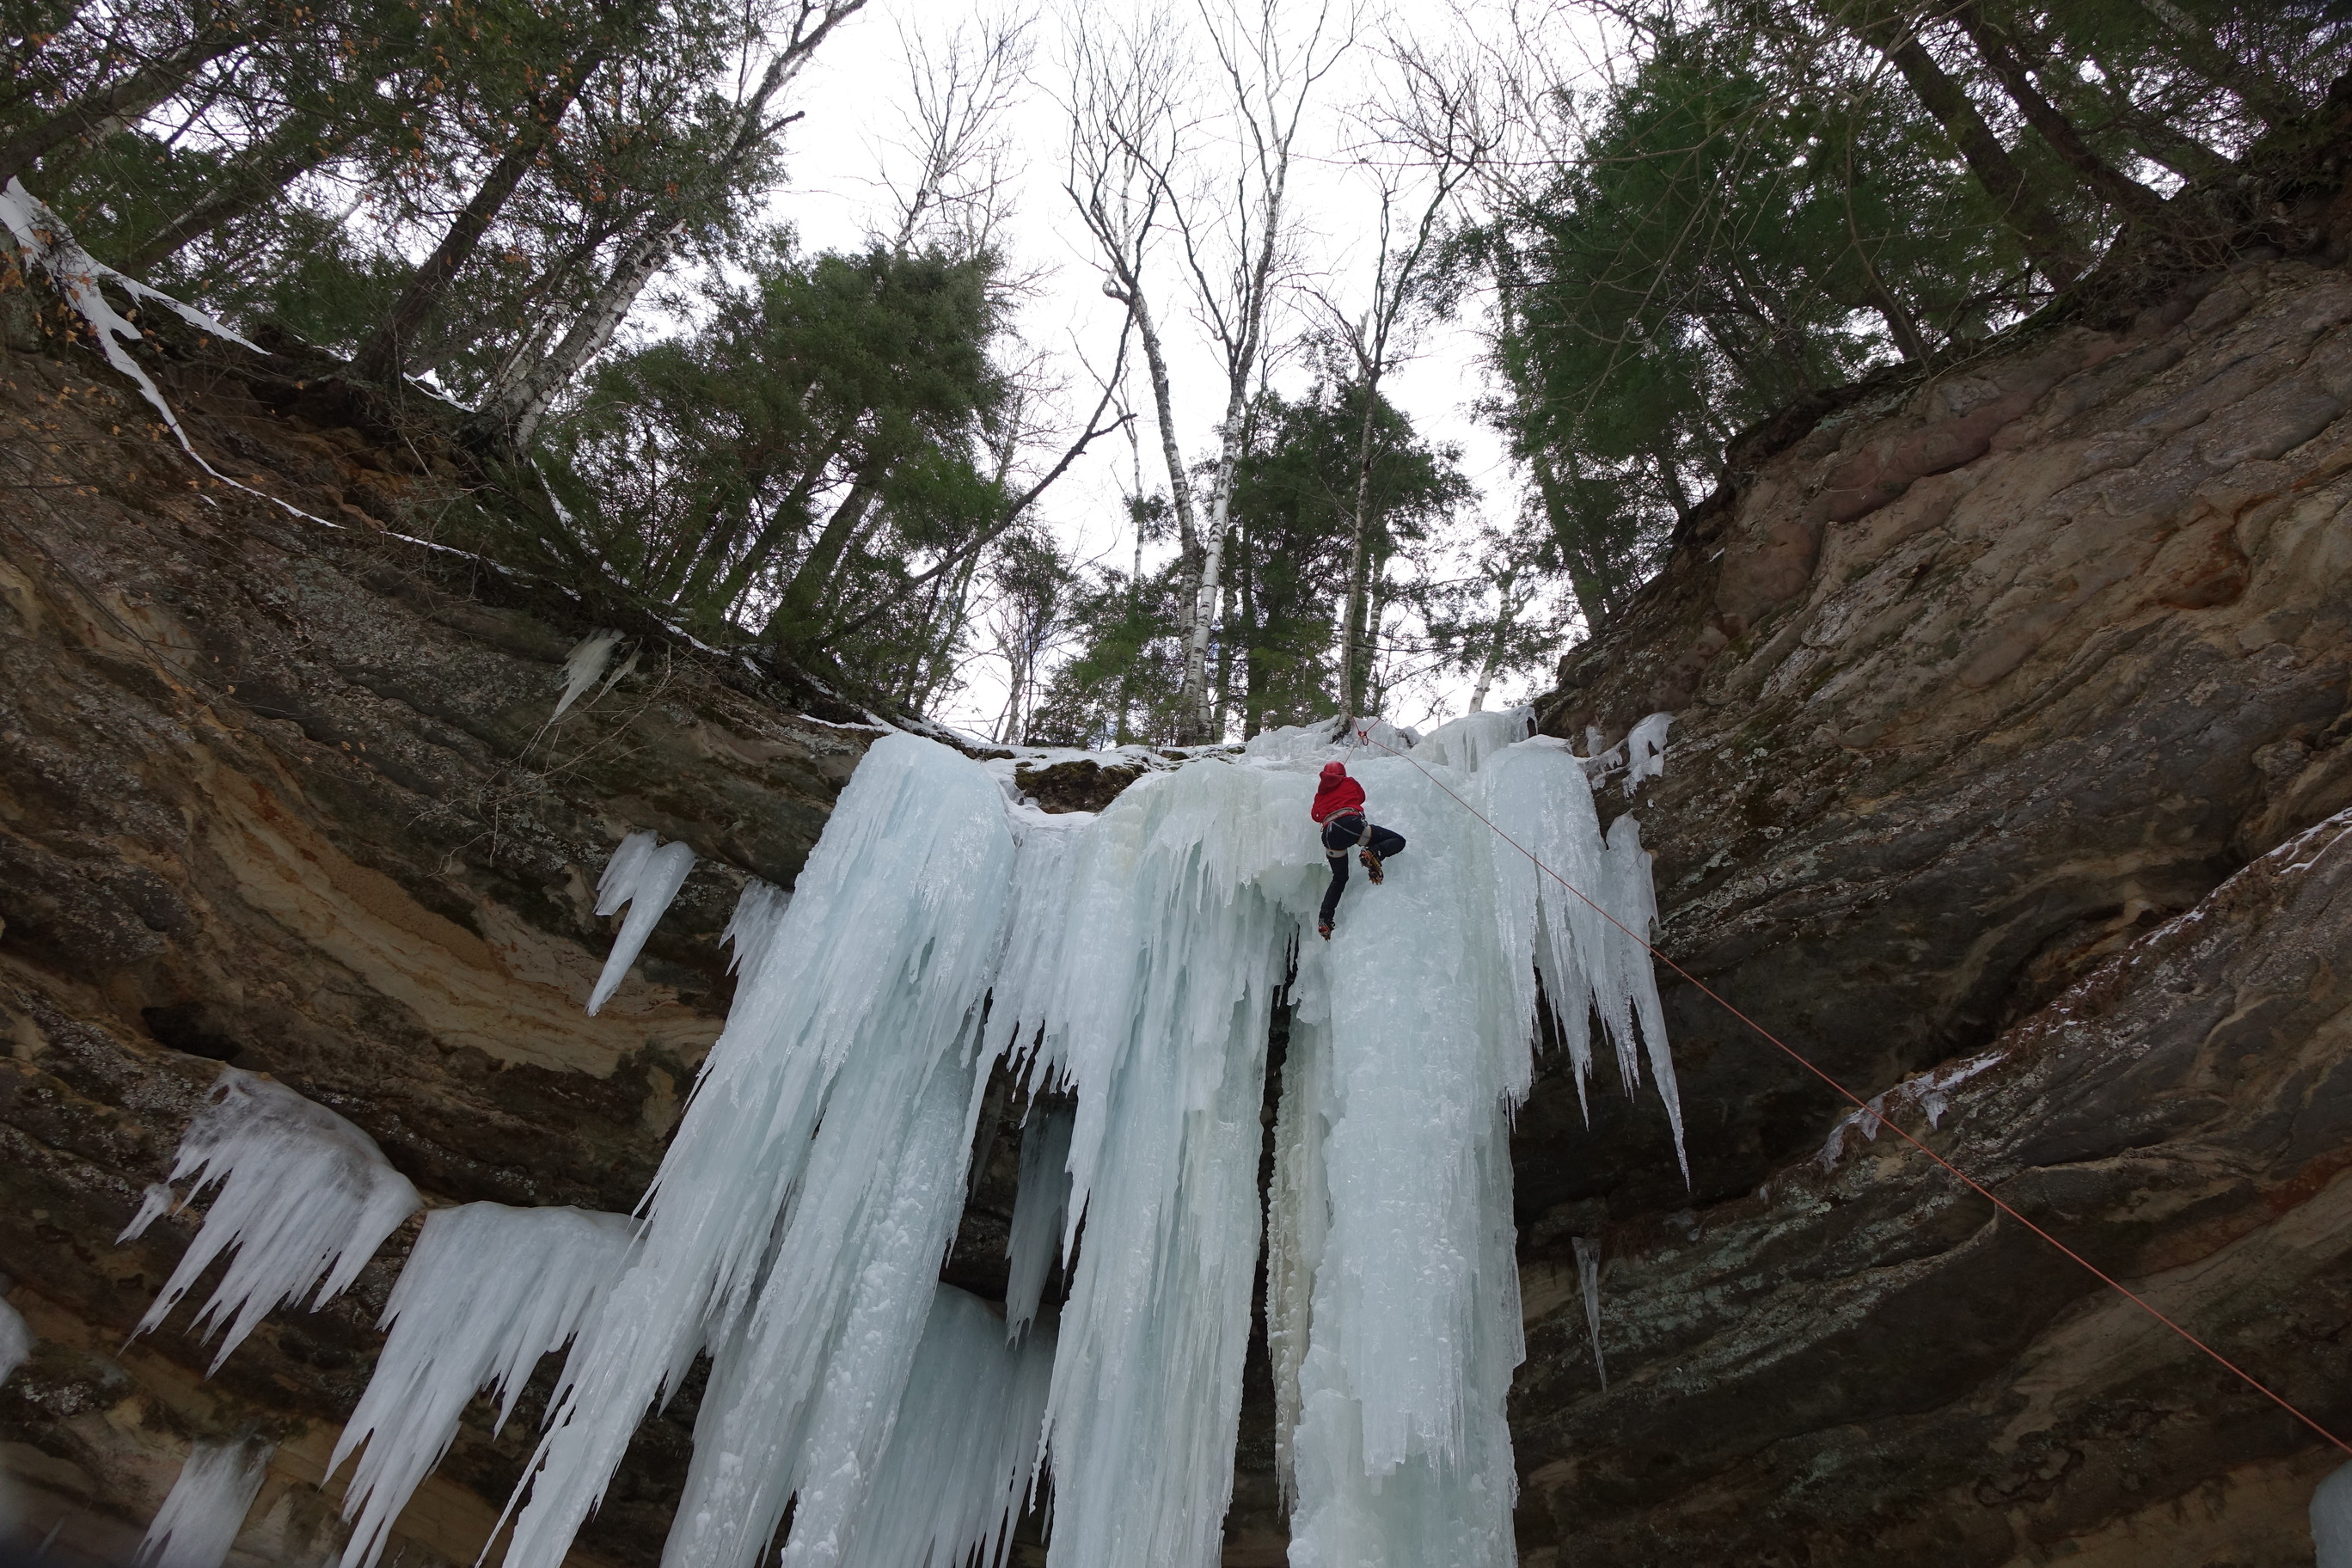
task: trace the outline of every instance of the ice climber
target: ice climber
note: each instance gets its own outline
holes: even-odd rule
[[[1395,831],[1370,824],[1364,814],[1365,792],[1360,784],[1348,775],[1344,764],[1336,761],[1324,765],[1309,814],[1320,828],[1323,847],[1331,867],[1331,879],[1320,906],[1318,932],[1327,942],[1332,934],[1335,911],[1349,878],[1348,855],[1352,847],[1375,886],[1384,880],[1383,862],[1403,849],[1406,839]]]

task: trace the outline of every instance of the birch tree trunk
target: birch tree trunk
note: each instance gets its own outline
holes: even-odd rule
[[[558,395],[588,362],[607,346],[647,283],[668,263],[686,226],[680,219],[667,226],[645,229],[626,242],[610,274],[552,350],[530,362],[518,362],[514,372],[486,398],[486,412],[509,429],[517,445],[529,443]]]

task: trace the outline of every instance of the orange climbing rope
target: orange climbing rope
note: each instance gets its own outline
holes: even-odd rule
[[[2339,1436],[2140,1296],[2011,1205],[1977,1180],[1885,1115],[1873,1111],[1865,1100],[1670,958],[1528,850],[1417,760],[1373,738],[1367,727],[1357,725],[1358,742],[1379,748],[1411,763],[1436,786],[1548,876],[1640,944],[1654,958],[1853,1105],[1891,1130],[1985,1199],[2175,1333],[2341,1450],[2352,1456],[2352,1443]]]

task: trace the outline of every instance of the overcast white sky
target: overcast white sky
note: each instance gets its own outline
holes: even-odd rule
[[[912,163],[897,145],[908,79],[902,28],[939,37],[976,9],[948,0],[875,0],[826,45],[803,78],[796,105],[807,114],[787,135],[789,182],[771,210],[795,225],[807,249],[854,246],[889,223],[889,193],[879,181],[883,169]],[[1028,342],[1055,354],[1072,386],[1073,421],[1094,401],[1079,354],[1108,371],[1120,324],[1120,308],[1102,295],[1091,248],[1061,189],[1067,123],[1055,100],[1064,46],[1061,17],[1046,10],[1034,21],[1034,82],[1007,125],[1017,149],[1008,248],[1015,268],[1037,274],[1037,292],[1018,323]],[[1315,284],[1344,301],[1360,301],[1368,292],[1378,195],[1347,153],[1364,135],[1350,115],[1377,87],[1381,34],[1407,26],[1452,26],[1447,6],[1433,4],[1386,18],[1367,6],[1358,47],[1322,84],[1309,111],[1293,187],[1299,254]],[[1479,490],[1483,513],[1506,523],[1520,506],[1519,483],[1498,439],[1470,410],[1485,385],[1476,319],[1438,323],[1421,336],[1418,357],[1390,378],[1384,389],[1427,437],[1462,447],[1462,468]],[[1124,438],[1100,440],[1039,504],[1049,527],[1080,555],[1126,564],[1133,545],[1119,499],[1131,459]],[[1182,449],[1193,458],[1210,451],[1223,401],[1222,370],[1189,314],[1176,311],[1180,283],[1172,252],[1160,254],[1156,307],[1170,342]],[[1003,671],[991,664],[971,671],[972,685],[940,718],[985,732],[1004,702]],[[1470,682],[1456,679],[1408,693],[1391,716],[1411,723],[1465,709]],[[1165,487],[1139,354],[1130,384],[1144,423],[1146,486]],[[1312,374],[1294,358],[1276,377],[1276,385],[1295,392]],[[1295,336],[1304,301],[1295,300],[1273,340]],[[1491,700],[1516,700],[1528,687],[1524,680],[1503,685]],[[1296,0],[1302,23],[1318,0]]]

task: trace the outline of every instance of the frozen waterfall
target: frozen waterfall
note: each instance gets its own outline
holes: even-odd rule
[[[513,1503],[505,1568],[559,1568],[644,1417],[708,1357],[691,1464],[664,1568],[753,1568],[790,1510],[781,1568],[938,1567],[998,1558],[1024,1503],[1050,1493],[1052,1568],[1210,1568],[1222,1552],[1260,1247],[1294,1568],[1496,1568],[1512,1563],[1515,1474],[1504,1403],[1522,1349],[1508,1143],[1510,1109],[1529,1092],[1542,1005],[1582,1098],[1594,1073],[1594,1020],[1628,1093],[1648,1077],[1681,1150],[1681,1116],[1645,941],[1655,919],[1647,858],[1630,816],[1602,834],[1585,762],[1512,712],[1472,715],[1418,742],[1382,724],[1307,726],[1147,774],[1098,814],[1043,814],[947,746],[894,732],[868,750],[790,894],[751,881],[727,932],[742,972],[733,1007],[636,1218],[472,1205],[431,1215],[386,1310],[393,1335],[334,1459],[360,1453],[348,1568],[367,1568],[478,1388],[509,1403],[541,1354],[571,1343],[543,1431]],[[183,1150],[180,1173],[228,1182],[152,1321],[234,1237],[243,1247],[209,1313],[249,1320],[320,1279],[331,1294],[417,1200],[356,1130],[274,1085],[234,1072]],[[1000,1067],[1030,1093],[1003,1312],[938,1281],[960,1218],[984,1090]],[[1328,871],[1307,814],[1318,766],[1340,757],[1365,784],[1372,819],[1408,838],[1381,887],[1352,881],[1328,943],[1313,924]],[[689,850],[634,834],[605,869],[600,910],[632,904],[597,999],[624,973],[692,864]],[[1286,1013],[1269,1189],[1261,1194],[1270,1042]],[[300,1170],[304,1191],[277,1206],[248,1177]],[[1068,1289],[1059,1311],[1039,1308],[1056,1257]]]

